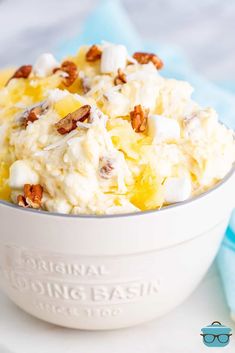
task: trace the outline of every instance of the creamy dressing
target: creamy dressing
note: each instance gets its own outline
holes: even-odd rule
[[[0,183],[8,165],[10,175],[7,186],[11,188],[12,202],[16,202],[18,193],[22,192],[23,185],[39,183],[43,186],[42,208],[49,211],[70,214],[117,214],[159,208],[170,203],[180,202],[211,188],[229,172],[235,160],[235,150],[234,133],[219,123],[216,113],[212,108],[202,108],[191,99],[192,88],[188,83],[162,77],[151,62],[141,65],[133,59],[131,65],[125,47],[106,44],[100,46],[102,53],[101,59],[94,63],[87,63],[84,56],[88,48],[82,48],[76,57],[70,58],[77,66],[80,73],[73,89],[61,86],[59,73],[52,74],[53,70],[58,64],[50,54],[44,54],[37,60],[29,79],[11,80],[7,87],[0,89],[0,154],[5,170],[0,169]],[[91,113],[88,121],[77,123],[77,128],[65,135],[60,135],[54,126],[58,121],[85,104],[91,105]],[[43,101],[49,102],[49,109],[34,122],[29,122],[26,128],[22,128],[20,123],[25,110]],[[130,119],[130,112],[139,104],[148,111],[147,128],[143,133],[134,131]],[[118,68],[122,68],[127,81],[115,86],[114,81]],[[88,89],[82,93],[81,86],[85,78]]]

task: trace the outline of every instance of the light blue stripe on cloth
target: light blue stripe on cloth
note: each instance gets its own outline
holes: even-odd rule
[[[231,318],[235,319],[235,239],[234,241],[235,235],[234,230],[229,226],[227,230],[226,235],[223,242],[217,257],[217,261],[222,281],[224,288],[227,301],[231,314]]]
[[[103,40],[126,45],[129,51],[144,50],[158,53],[163,59],[166,67],[162,72],[164,76],[189,81],[195,89],[193,96],[194,99],[203,106],[212,106],[217,110],[220,120],[230,127],[235,129],[235,94],[235,82],[223,82],[220,87],[214,83],[210,82],[195,72],[187,61],[181,50],[177,47],[169,47],[158,43],[142,41],[128,17],[119,0],[103,0],[95,10],[90,15],[86,20],[82,31],[79,35],[63,44],[58,50],[58,58],[62,58],[70,54],[75,54],[77,50],[81,45],[98,43]],[[228,302],[231,309],[235,314],[235,212],[231,223],[218,257],[220,270],[227,296]]]
[[[222,88],[225,89],[229,92],[235,94],[235,81],[230,81],[226,80],[224,81],[220,81],[216,83]]]

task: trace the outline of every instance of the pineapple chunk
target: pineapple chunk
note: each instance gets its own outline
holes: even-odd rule
[[[19,102],[23,104],[28,105],[36,103],[41,101],[45,99],[45,91],[56,88],[60,85],[61,80],[57,75],[53,75],[47,78],[38,79],[12,79],[7,86],[7,91],[0,92],[0,105],[3,107],[8,107],[13,105]],[[1,87],[1,75],[0,77],[0,89]]]
[[[139,158],[140,148],[141,144],[140,142],[144,138],[139,134],[135,133],[129,121],[128,122],[124,116],[124,118],[120,117],[121,118],[115,118],[108,120],[107,125],[107,129],[112,139],[113,144],[116,148],[124,153],[128,158],[138,160]]]
[[[56,111],[61,118],[65,117],[65,116],[74,111],[80,108],[82,105],[76,98],[71,95],[68,95],[63,98],[55,103],[54,106],[55,111]]]
[[[143,211],[152,209],[159,208],[163,205],[164,201],[163,187],[159,179],[149,165],[146,165],[140,174],[137,178],[134,187],[130,200],[134,205]]]
[[[70,60],[74,62],[77,65],[78,69],[83,71],[89,76],[91,76],[99,74],[100,64],[100,60],[99,60],[92,62],[88,62],[86,59],[86,54],[89,49],[89,46],[83,46],[78,52],[76,56],[72,57],[69,57],[68,60]]]
[[[14,68],[7,68],[5,69],[0,71],[0,88],[3,88],[12,75],[14,74],[15,70]]]
[[[61,78],[57,75],[56,74],[45,78],[40,78],[28,80],[24,80],[25,82],[25,95],[31,97],[33,102],[35,103],[41,101],[46,98],[45,97],[45,92],[48,90],[54,89],[59,87],[61,83]],[[19,81],[21,80],[16,80]]]
[[[8,186],[9,170],[9,166],[4,162],[0,162],[0,199],[3,200],[10,201],[10,195],[11,191],[9,185]]]

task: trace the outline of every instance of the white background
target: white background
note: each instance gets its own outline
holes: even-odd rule
[[[213,80],[222,80],[235,79],[235,0],[122,0],[123,4],[142,37],[180,46],[186,53],[196,70]],[[25,63],[26,57],[30,63],[42,52],[55,49],[59,43],[75,35],[79,32],[82,22],[89,12],[99,0],[0,0],[0,66]]]

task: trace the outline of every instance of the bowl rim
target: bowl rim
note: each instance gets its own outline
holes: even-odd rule
[[[76,215],[68,214],[64,214],[55,212],[51,212],[42,210],[38,210],[30,208],[24,208],[4,200],[0,200],[0,207],[1,205],[18,210],[20,212],[26,212],[46,216],[61,217],[75,219],[73,218],[86,219],[106,219],[119,218],[139,216],[143,216],[147,214],[157,213],[166,211],[170,209],[186,205],[203,198],[214,191],[218,189],[228,181],[235,173],[235,162],[229,172],[225,176],[225,177],[218,182],[210,189],[202,193],[187,200],[165,206],[159,209],[155,209],[143,211],[125,213],[105,215],[87,214],[80,214]]]

